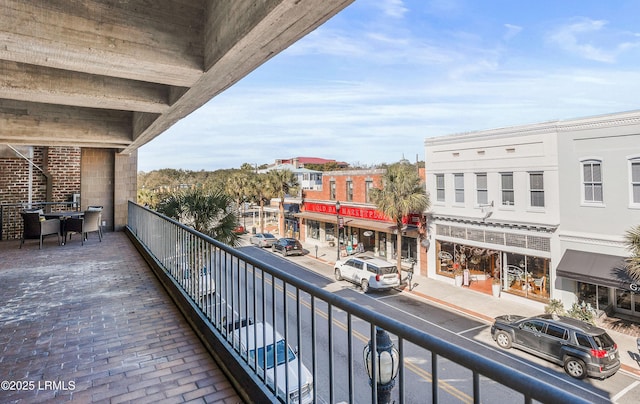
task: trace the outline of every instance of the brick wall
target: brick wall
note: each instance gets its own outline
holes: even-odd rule
[[[48,147],[48,168],[52,181],[52,189],[51,202],[59,202],[72,201],[73,195],[80,193],[81,185],[81,148],[77,147]]]
[[[5,153],[0,159],[0,205],[25,204],[29,202],[29,193],[33,202],[62,202],[71,201],[73,193],[80,193],[80,165],[81,149],[77,147],[33,147],[32,153],[23,153],[26,157],[30,157],[36,168],[23,158],[12,153]],[[2,239],[11,239],[20,238],[22,229],[22,220],[18,213],[23,209],[19,207],[4,206],[2,216]],[[51,198],[47,198],[47,178],[42,171],[49,173]],[[31,178],[31,191],[29,190]]]
[[[137,182],[137,151],[127,155],[119,155],[112,149],[68,147],[37,147],[19,146],[20,153],[31,158],[34,164],[48,174],[50,179],[49,192],[47,192],[47,177],[36,167],[31,168],[31,202],[63,202],[72,201],[74,194],[80,194],[80,209],[86,209],[91,205],[104,206],[102,217],[106,230],[120,230],[127,224],[127,200],[136,200]],[[29,162],[15,154],[10,148],[0,148],[0,205],[5,205],[2,216],[2,239],[13,239],[21,237],[22,227],[22,220],[19,214],[22,206],[12,207],[5,206],[12,204],[26,204],[29,200]]]
[[[46,176],[40,169],[50,174],[52,196],[49,202],[61,202],[70,201],[73,194],[80,192],[80,163],[81,149],[76,147],[34,147],[32,162],[41,169],[32,166],[27,160],[20,157],[10,158],[4,157],[0,158],[0,203],[4,204],[15,203],[26,203],[29,199],[29,175],[31,165],[31,200],[35,202],[46,201],[47,183]]]
[[[381,182],[381,177],[385,170],[376,169],[376,170],[331,171],[323,172],[322,181],[322,190],[304,190],[305,200],[324,201],[331,201],[330,194],[330,184],[333,180],[336,185],[336,197],[334,201],[347,202],[347,186],[347,182],[351,181],[353,185],[353,200],[348,202],[360,203],[366,203],[366,181],[373,181],[373,187],[380,187]]]

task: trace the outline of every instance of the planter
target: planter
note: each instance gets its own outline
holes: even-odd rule
[[[499,284],[492,284],[492,293],[494,297],[499,297],[500,295],[501,289],[501,285]]]

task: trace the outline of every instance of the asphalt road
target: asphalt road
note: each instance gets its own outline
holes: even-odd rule
[[[345,281],[335,282],[331,275],[331,268],[318,272],[299,264],[308,257],[283,257],[268,250],[248,246],[241,248],[244,252],[278,267],[322,288],[328,289],[337,294],[431,334],[456,343],[465,348],[494,358],[521,372],[538,375],[541,379],[594,402],[636,403],[640,394],[640,381],[628,374],[621,372],[603,381],[594,379],[576,380],[568,376],[560,367],[520,351],[499,349],[490,336],[489,325],[482,321],[437,305],[409,294],[397,291],[363,294],[358,287]],[[357,402],[370,400],[370,389],[362,363],[361,351],[369,338],[369,327],[363,322],[353,318],[350,330],[351,342],[347,336],[347,318],[345,314],[334,310],[331,314],[331,321],[334,325],[332,365],[334,372],[333,381],[319,372],[315,384],[319,397],[326,402],[348,401],[350,385]],[[421,350],[407,346],[404,353],[407,370],[403,389],[407,402],[422,402],[425,394],[431,395],[431,358]],[[438,368],[438,378],[440,382],[440,402],[472,402],[471,372],[439,357]],[[520,401],[522,396],[516,395],[492,380],[481,378],[483,401],[502,402]],[[323,304],[316,304],[316,346],[327,346],[329,339],[327,326],[329,316]],[[301,341],[299,348],[303,362],[311,369],[312,346],[310,334],[305,334],[298,340],[296,335],[289,335],[290,341]],[[311,321],[310,301],[303,296],[299,301],[302,311],[302,330],[310,330]],[[329,369],[329,355],[317,355],[317,369]],[[349,383],[348,376],[350,359],[352,364],[354,380]],[[289,294],[289,307],[296,307],[295,295]],[[296,315],[290,311],[290,321],[296,321]],[[349,343],[353,344],[349,358]]]

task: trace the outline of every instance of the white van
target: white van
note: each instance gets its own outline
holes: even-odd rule
[[[236,344],[240,342],[242,356],[248,355],[248,361],[250,366],[254,367],[257,359],[258,375],[265,377],[266,382],[272,389],[274,385],[274,367],[277,377],[277,395],[285,401],[284,392],[287,381],[286,377],[288,373],[288,388],[289,403],[313,403],[313,376],[302,363],[301,370],[301,381],[298,380],[298,358],[296,352],[286,344],[284,339],[276,330],[274,343],[274,329],[269,323],[257,323],[243,326],[234,330],[234,340]],[[297,393],[299,383],[301,387],[301,394]],[[266,376],[264,373],[265,361],[266,359]]]

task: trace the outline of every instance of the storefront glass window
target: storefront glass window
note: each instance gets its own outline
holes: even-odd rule
[[[619,290],[616,290],[616,307],[623,310],[627,311],[631,311],[631,293],[627,291],[621,290],[617,289]]]
[[[386,233],[379,233],[379,237],[378,252],[379,256],[382,257],[386,258]]]
[[[453,276],[454,252],[454,244],[449,242],[437,241],[436,246],[437,267],[436,269],[439,274],[447,276]]]
[[[307,237],[314,239],[319,239],[320,237],[320,225],[318,221],[312,220],[307,220]]]
[[[494,260],[495,256],[491,254],[490,255],[486,249],[479,248],[469,247],[468,252],[466,263],[467,263],[466,268],[470,270],[472,275],[483,275],[488,277],[492,276],[494,272],[493,270],[495,265]]]
[[[601,311],[602,310],[606,309],[611,303],[609,297],[609,287],[599,286],[597,287],[598,295],[598,307]]]
[[[589,304],[593,307],[598,310],[605,310],[608,305],[609,307],[609,292],[607,287],[590,284],[581,282],[577,282],[578,289],[577,294],[578,302]]]
[[[621,312],[636,316],[640,314],[640,295],[627,290],[616,289],[616,309]]]
[[[545,301],[549,299],[549,259],[539,257],[527,256],[521,254],[509,253],[505,253],[506,259],[506,267],[503,271],[503,278],[502,284],[504,289],[512,293],[525,296],[532,299]]]
[[[472,276],[483,276],[487,279],[492,277],[500,279],[502,290],[525,297],[545,302],[549,300],[549,277],[550,259],[513,253],[507,253],[497,250],[482,248],[436,240],[436,272],[441,275],[452,277],[456,266],[462,269],[468,269]],[[503,258],[507,261],[502,264]]]
[[[362,228],[359,232],[359,246],[362,251],[373,251],[375,246],[375,236],[373,231],[367,230],[362,230]]]
[[[593,307],[597,309],[598,305],[597,296],[597,286],[592,284],[577,282],[578,290],[577,297],[579,303],[585,302],[585,304],[589,304]]]
[[[416,242],[416,238],[406,237],[402,237],[402,245],[401,250],[402,258],[410,258],[417,259]]]
[[[335,241],[335,232],[336,224],[332,223],[325,223],[325,235],[326,241]]]

